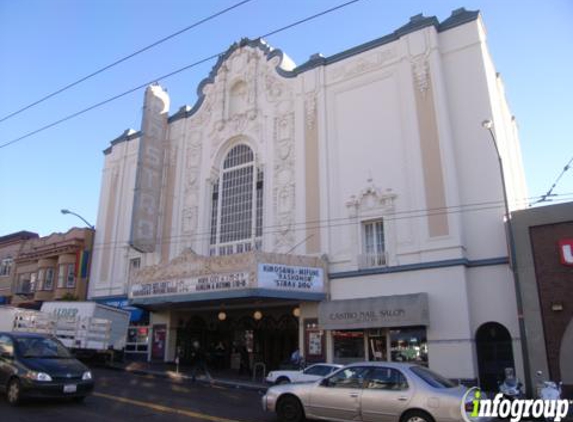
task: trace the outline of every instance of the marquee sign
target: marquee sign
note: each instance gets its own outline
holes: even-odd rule
[[[318,267],[305,267],[291,266],[276,264],[258,263],[258,287],[263,288],[277,290],[313,292],[324,292],[323,269]]]
[[[236,272],[238,273],[217,274],[161,281],[143,284],[136,284],[131,286],[130,297],[131,298],[166,296],[182,294],[186,294],[227,291],[232,290],[245,289],[250,287],[248,272]]]

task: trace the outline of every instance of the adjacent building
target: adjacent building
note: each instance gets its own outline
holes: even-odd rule
[[[481,122],[491,118],[504,167],[510,208],[519,208],[527,196],[515,121],[506,103],[503,86],[488,51],[484,26],[479,13],[458,9],[446,20],[418,15],[392,33],[327,58],[316,54],[298,67],[284,53],[260,40],[244,39],[228,48],[199,86],[197,102],[170,114],[168,94],[157,84],[146,89],[141,131],[129,130],[112,142],[105,154],[89,299],[126,301],[149,310],[153,332],[152,359],[171,361],[178,354],[184,363],[195,340],[216,354],[219,364],[238,369],[242,355],[267,370],[277,368],[298,347],[308,360],[346,361],[388,359],[423,363],[451,378],[479,381],[487,388],[495,388],[506,366],[513,366],[522,378],[523,369],[514,284],[508,260],[504,223],[503,189],[496,152]]]
[[[12,298],[10,303],[15,306],[39,309],[44,301],[51,301],[60,299],[71,300],[86,300],[89,272],[89,263],[92,247],[94,230],[85,228],[73,228],[65,233],[54,233],[46,237],[31,236],[20,244],[19,251],[14,258],[14,276],[12,286]]]
[[[0,305],[10,303],[13,295],[13,288],[15,284],[16,277],[15,276],[15,260],[21,251],[24,244],[29,240],[39,238],[38,234],[26,231],[21,231],[0,237]]]
[[[573,396],[573,363],[570,358],[573,354],[573,202],[533,208],[516,212],[513,218],[516,246],[516,254],[522,298],[524,304],[523,311],[527,334],[527,345],[530,363],[530,377],[535,381],[537,371],[543,371],[543,379],[550,379],[554,381],[562,381],[569,397]]]

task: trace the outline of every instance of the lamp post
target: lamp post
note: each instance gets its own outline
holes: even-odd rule
[[[79,218],[92,230],[96,229],[95,228],[94,226],[90,224],[87,220],[80,215],[67,209],[61,209],[61,213],[65,215],[68,214],[74,215],[75,216]]]
[[[526,341],[526,334],[523,310],[523,304],[521,294],[521,287],[519,281],[519,276],[515,256],[516,252],[514,236],[512,225],[512,219],[509,209],[505,179],[502,159],[499,150],[496,138],[493,129],[493,122],[489,119],[482,121],[482,127],[488,131],[498,158],[499,168],[501,178],[504,204],[504,209],[507,226],[507,241],[509,245],[509,262],[512,272],[516,297],[517,312],[521,344],[526,390],[532,395],[532,385],[530,377],[530,371],[529,356]]]

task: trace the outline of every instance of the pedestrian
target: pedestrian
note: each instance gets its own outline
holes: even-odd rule
[[[222,341],[219,341],[215,347],[215,359],[216,365],[219,370],[224,368],[224,364],[226,352],[225,346]]]
[[[239,374],[241,374],[245,373],[250,376],[250,364],[249,353],[247,349],[245,344],[243,344],[239,347],[240,359],[240,363]]]
[[[202,371],[207,379],[211,382],[212,378],[207,368],[205,352],[201,349],[199,341],[195,340],[192,345],[191,356],[191,360],[192,366],[191,373],[192,381],[195,382],[197,373],[198,371]]]
[[[301,366],[302,362],[302,358],[300,352],[300,351],[297,347],[292,353],[290,359],[290,363],[298,369]]]

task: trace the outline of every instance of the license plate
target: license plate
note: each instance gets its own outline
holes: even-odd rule
[[[64,393],[75,393],[77,390],[77,386],[74,384],[67,384],[69,385],[64,385],[63,389]]]

